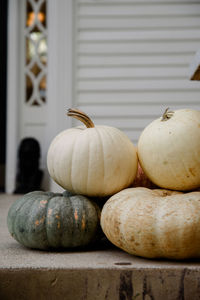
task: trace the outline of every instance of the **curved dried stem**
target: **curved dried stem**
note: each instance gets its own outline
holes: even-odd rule
[[[161,121],[165,121],[168,120],[173,116],[174,112],[175,111],[169,111],[169,108],[167,108],[164,112],[162,116],[162,117]]]
[[[79,120],[86,125],[87,128],[91,128],[95,127],[94,124],[90,118],[83,112],[78,109],[74,108],[69,108],[71,109],[68,109],[67,115],[75,118]]]

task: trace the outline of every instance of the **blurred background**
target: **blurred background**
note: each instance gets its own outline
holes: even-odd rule
[[[172,110],[186,107],[190,108],[199,109],[200,97],[200,82],[191,80],[189,70],[195,54],[200,49],[200,0],[132,0],[126,1],[112,0],[10,0],[1,2],[1,102],[0,132],[1,136],[0,159],[0,190],[9,193],[13,193],[16,187],[16,178],[18,170],[19,147],[24,138],[32,138],[37,140],[40,146],[39,167],[42,171],[41,189],[48,190],[58,190],[57,186],[50,181],[46,165],[46,156],[50,142],[57,133],[79,123],[66,116],[67,108],[72,107],[78,107],[89,115],[93,120],[95,124],[103,124],[117,127],[124,131],[136,146],[140,134],[146,125],[156,118],[160,117],[168,106]]]

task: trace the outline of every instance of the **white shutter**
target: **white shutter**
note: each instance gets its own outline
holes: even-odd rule
[[[75,55],[74,64],[74,99],[76,105],[91,116],[96,124],[105,124],[117,127],[125,131],[135,144],[143,128],[153,119],[159,117],[166,108],[175,109],[186,107],[200,109],[200,84],[189,80],[189,66],[197,50],[200,46],[200,1],[180,0],[131,0],[127,1],[111,0],[75,0],[75,28],[74,51]]]

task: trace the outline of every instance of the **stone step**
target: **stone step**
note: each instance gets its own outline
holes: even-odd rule
[[[16,242],[10,235],[7,229],[6,220],[9,207],[15,200],[19,196],[13,195],[0,194],[0,294],[0,299],[5,300],[9,299],[20,300],[26,299],[30,300],[34,299],[63,300],[128,300],[166,300],[195,300],[200,299],[200,260],[177,261],[163,260],[153,260],[141,258],[130,255],[106,242],[90,249],[74,251],[52,252],[27,249]]]

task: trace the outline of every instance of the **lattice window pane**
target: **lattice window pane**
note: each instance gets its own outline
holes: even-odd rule
[[[40,106],[46,104],[46,77],[47,55],[47,38],[46,25],[47,27],[46,18],[46,0],[26,0],[26,25],[25,32],[26,46],[26,50],[25,81],[26,86],[25,91],[25,101],[27,105],[34,106]]]

